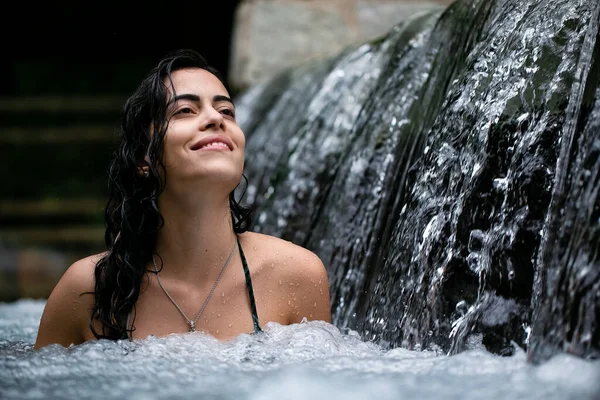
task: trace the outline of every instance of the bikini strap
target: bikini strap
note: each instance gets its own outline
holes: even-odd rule
[[[250,303],[253,322],[255,332],[262,332],[262,329],[260,328],[256,305],[254,295],[251,278],[251,276],[245,256],[239,238],[237,242],[242,263],[246,281]]]

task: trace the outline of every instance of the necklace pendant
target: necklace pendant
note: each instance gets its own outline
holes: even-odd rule
[[[190,327],[189,332],[194,332],[196,331],[195,326],[195,322],[193,321],[189,321],[189,323]]]

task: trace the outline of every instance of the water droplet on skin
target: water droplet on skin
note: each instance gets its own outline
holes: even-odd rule
[[[217,328],[216,333],[217,334],[219,334],[219,330]]]
[[[273,262],[271,265],[271,268],[274,268],[275,266],[275,265]]]
[[[282,285],[282,281],[280,279],[279,281],[279,285]]]
[[[225,296],[225,292],[222,292],[221,296],[224,297]]]
[[[317,306],[317,304],[315,301],[313,305],[316,309]]]
[[[229,325],[228,323],[228,327],[231,328],[232,326],[231,322]]]
[[[257,247],[255,246],[253,246],[253,250],[256,251],[257,249]]]
[[[221,313],[218,313],[217,316],[219,319],[221,317]]]
[[[272,293],[272,290],[270,288],[268,292],[271,293]]]

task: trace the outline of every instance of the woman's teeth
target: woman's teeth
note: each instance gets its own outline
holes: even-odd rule
[[[213,142],[211,143],[210,143],[201,147],[202,150],[202,148],[215,147],[220,147],[225,148],[229,147],[224,143],[220,142]]]

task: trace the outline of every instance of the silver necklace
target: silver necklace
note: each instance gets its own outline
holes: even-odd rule
[[[224,264],[222,269],[209,293],[200,310],[194,320],[190,320],[175,301],[164,287],[161,281],[159,276],[159,272],[156,264],[154,254],[152,258],[154,267],[159,285],[171,301],[186,320],[190,327],[188,332],[192,332],[196,331],[196,323],[199,318],[202,314],[208,303],[221,278],[234,252],[235,247],[237,243],[237,236],[236,236],[234,244],[228,257]]]

